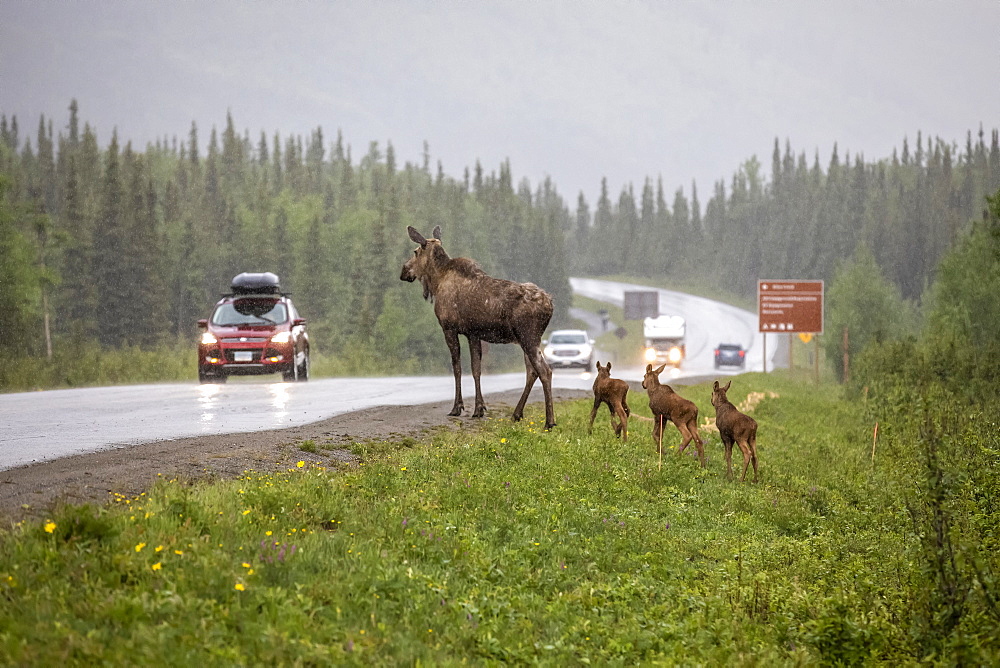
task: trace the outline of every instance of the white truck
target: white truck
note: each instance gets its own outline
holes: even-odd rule
[[[683,317],[676,315],[661,315],[657,317],[646,317],[643,322],[643,327],[645,343],[644,358],[647,363],[655,365],[666,363],[678,368],[685,356],[685,342],[686,322]]]

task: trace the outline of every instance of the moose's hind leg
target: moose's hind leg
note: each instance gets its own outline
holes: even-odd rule
[[[522,420],[523,415],[523,410],[534,383],[538,376],[533,367],[526,352],[524,353],[526,372],[526,383],[522,394],[515,408],[511,420],[516,421]]]

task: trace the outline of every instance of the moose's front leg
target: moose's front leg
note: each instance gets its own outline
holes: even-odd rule
[[[460,344],[457,332],[450,330],[444,330],[444,334],[447,345],[451,354],[453,374],[455,381],[455,398],[453,408],[448,414],[450,416],[459,416],[463,413],[464,405],[462,397],[461,376]]]
[[[469,344],[471,361],[471,371],[474,378],[475,390],[475,407],[472,417],[484,417],[486,410],[484,399],[481,390],[480,378],[481,374],[482,346],[481,340],[477,337],[467,336]]]

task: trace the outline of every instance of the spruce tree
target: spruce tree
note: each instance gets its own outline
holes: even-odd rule
[[[95,277],[97,289],[96,312],[99,324],[98,338],[105,348],[115,348],[129,343],[129,314],[131,307],[128,300],[128,282],[129,278],[125,242],[128,232],[124,211],[125,193],[122,178],[117,131],[115,131],[106,153],[106,161],[102,183],[100,212],[96,222],[94,254]]]

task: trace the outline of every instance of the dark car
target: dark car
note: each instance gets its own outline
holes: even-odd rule
[[[251,375],[281,373],[285,381],[307,381],[310,373],[309,341],[305,326],[307,321],[300,317],[289,295],[281,291],[278,278],[274,273],[241,273],[233,279],[230,293],[224,295],[216,304],[210,318],[199,320],[198,324],[203,330],[198,348],[199,380],[203,383],[223,383],[230,375]]]
[[[714,351],[714,358],[715,368],[717,369],[723,366],[732,366],[741,368],[745,368],[746,356],[746,352],[741,344],[734,344],[720,343]]]

